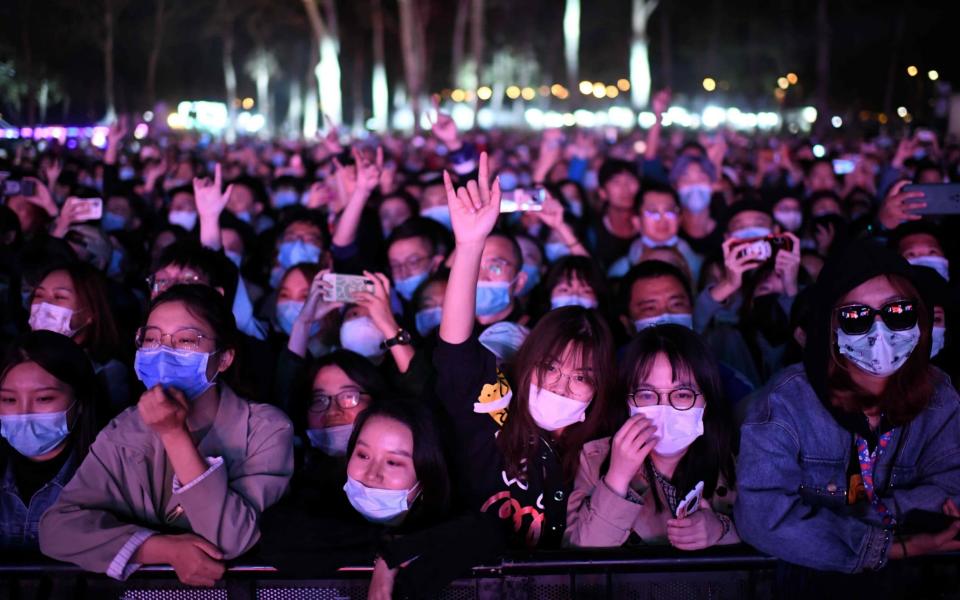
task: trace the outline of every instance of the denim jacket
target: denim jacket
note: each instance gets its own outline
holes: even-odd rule
[[[65,462],[53,479],[45,484],[33,494],[27,506],[21,498],[16,484],[12,466],[9,461],[0,484],[0,549],[16,549],[39,550],[38,534],[40,518],[48,508],[54,504],[62,490],[74,473],[78,464],[74,453]]]
[[[816,569],[851,573],[879,569],[885,564],[893,533],[883,528],[878,512],[867,502],[847,504],[848,482],[847,474],[854,434],[840,426],[821,402],[809,382],[802,365],[787,368],[756,401],[743,424],[737,477],[738,489],[735,518],[741,537],[758,549],[786,561]],[[908,424],[893,429],[891,442],[874,467],[874,484],[880,499],[900,523],[905,513],[917,509],[939,513],[946,498],[960,499],[960,398],[947,376],[931,367],[935,391],[927,407]]]

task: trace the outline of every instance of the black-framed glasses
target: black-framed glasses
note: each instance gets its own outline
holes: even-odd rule
[[[836,312],[839,327],[846,335],[862,335],[868,333],[872,327],[878,313],[885,325],[892,331],[903,331],[911,329],[918,324],[918,313],[915,303],[911,300],[896,300],[883,305],[879,310],[863,304],[850,305],[839,307]]]
[[[693,408],[698,397],[703,395],[692,387],[681,386],[676,388],[666,389],[659,389],[648,387],[641,387],[628,394],[628,398],[632,405],[639,407],[658,406],[665,396],[669,405],[680,412]]]
[[[361,398],[367,394],[358,390],[345,390],[331,396],[331,395],[316,392],[313,396],[312,402],[308,410],[312,413],[319,414],[326,412],[332,406],[333,401],[342,409],[349,409],[358,406]]]
[[[412,256],[403,261],[390,262],[390,269],[399,277],[403,277],[410,274],[415,274],[424,271],[424,266],[429,259],[427,256]]]
[[[206,335],[194,328],[183,328],[171,333],[164,333],[159,327],[151,326],[146,326],[138,328],[135,338],[136,348],[146,350],[155,350],[159,348],[165,338],[169,338],[169,346],[177,350],[194,352],[199,350],[202,340],[209,340],[214,343],[216,338]]]

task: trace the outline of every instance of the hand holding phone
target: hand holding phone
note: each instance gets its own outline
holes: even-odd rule
[[[700,481],[695,486],[678,504],[677,509],[675,514],[677,519],[683,519],[693,514],[699,510],[703,494],[704,482]]]
[[[503,192],[500,207],[500,213],[527,212],[538,212],[543,210],[543,205],[547,197],[547,189],[540,187],[533,188],[518,188],[510,192]]]
[[[912,214],[921,215],[945,215],[960,214],[960,184],[954,183],[934,183],[930,184],[910,184],[903,187],[903,192],[918,192],[923,194],[923,207],[911,207],[908,202],[906,207]]]
[[[335,302],[354,303],[354,293],[363,292],[374,293],[374,282],[365,277],[353,275],[332,273],[326,273],[322,275],[322,280],[330,285],[323,291],[323,300],[326,302]]]

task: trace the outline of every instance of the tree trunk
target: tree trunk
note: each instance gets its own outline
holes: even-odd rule
[[[633,35],[631,44],[630,59],[631,101],[634,109],[638,110],[648,106],[651,88],[651,76],[650,72],[647,27],[650,16],[657,6],[659,0],[633,0],[632,15],[632,29]]]
[[[566,0],[563,22],[564,50],[567,83],[570,89],[576,89],[578,78],[578,62],[580,35],[580,27],[581,11],[580,0]]]
[[[221,34],[222,38],[222,62],[228,111],[228,121],[226,133],[226,138],[231,144],[236,138],[237,94],[237,77],[233,60],[234,38],[232,19],[225,19],[222,24]]]
[[[420,97],[422,93],[423,75],[422,38],[418,33],[420,29],[419,22],[419,16],[413,0],[398,0],[400,17],[401,39],[405,76],[411,109],[413,116],[413,129],[415,133],[419,132],[420,110]]]
[[[373,118],[376,130],[380,131],[389,130],[389,91],[385,65],[384,30],[384,18],[381,0],[373,0],[371,15],[373,34],[373,55],[372,98]]]
[[[165,21],[165,8],[166,0],[156,0],[157,3],[154,15],[154,28],[148,60],[145,89],[146,93],[147,107],[152,110],[156,102],[156,80],[158,63],[161,52]]]
[[[342,118],[341,75],[338,54],[338,41],[333,37],[334,20],[330,24],[330,28],[325,24],[315,0],[303,0],[303,2],[318,50],[318,61],[314,69],[317,80],[318,92],[323,112],[336,124],[341,124]],[[329,17],[335,9],[329,0],[323,0]]]
[[[465,52],[466,35],[467,25],[470,14],[470,6],[471,0],[458,0],[453,32],[451,60],[450,84],[455,87],[460,86]]]
[[[660,32],[661,83],[660,88],[673,88],[672,69],[672,46],[671,23],[671,4],[668,0],[660,10],[659,18]]]
[[[114,10],[113,0],[104,0],[104,37],[102,46],[104,63],[104,77],[106,113],[104,118],[104,122],[113,122],[116,118],[116,112],[114,82]]]
[[[817,106],[818,116],[815,127],[817,133],[822,134],[830,120],[828,113],[828,96],[829,90],[828,86],[830,73],[830,31],[828,19],[828,11],[827,0],[818,0],[816,21],[817,33],[817,58],[816,62],[817,76]]]

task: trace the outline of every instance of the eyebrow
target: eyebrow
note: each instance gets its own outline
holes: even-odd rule
[[[386,453],[391,454],[402,456],[408,458],[412,458],[411,454],[404,450],[387,450]],[[355,446],[360,446],[369,447],[369,444],[360,439],[358,439]]]
[[[60,388],[53,386],[47,386],[28,390],[25,390],[29,392],[52,391],[50,390],[57,392],[61,391]],[[14,392],[19,391],[15,389],[7,387],[2,387],[4,388],[0,388],[0,391],[10,392]]]

